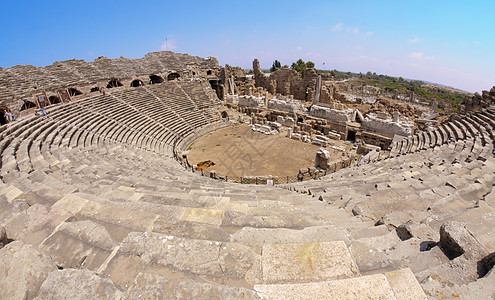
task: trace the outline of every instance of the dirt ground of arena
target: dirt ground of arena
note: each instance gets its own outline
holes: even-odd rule
[[[189,148],[188,159],[190,164],[194,165],[207,160],[213,161],[215,165],[205,169],[209,171],[215,170],[217,174],[240,177],[245,176],[293,176],[298,174],[300,168],[304,168],[314,166],[315,154],[321,147],[286,138],[286,132],[282,132],[276,135],[267,135],[253,131],[247,124],[236,124],[205,135],[196,140]],[[342,152],[327,147],[333,161],[342,157]]]

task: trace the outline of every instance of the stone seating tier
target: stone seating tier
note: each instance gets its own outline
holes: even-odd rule
[[[436,130],[419,134],[392,146],[389,155],[359,166],[343,169],[320,179],[274,187],[236,184],[214,180],[186,171],[170,157],[174,141],[192,134],[210,121],[196,96],[208,97],[198,92],[205,89],[192,83],[180,88],[174,82],[96,96],[49,109],[46,117],[31,117],[0,127],[0,148],[2,152],[0,203],[0,221],[12,242],[0,250],[3,266],[12,270],[0,284],[0,298],[24,297],[33,298],[68,298],[83,295],[87,298],[155,298],[166,297],[270,299],[290,298],[309,299],[329,297],[343,299],[369,298],[390,299],[421,299],[437,297],[439,292],[467,297],[480,293],[479,285],[489,295],[493,275],[479,279],[470,248],[458,258],[449,257],[441,244],[441,226],[447,222],[465,222],[465,227],[487,253],[495,252],[492,235],[494,206],[492,188],[495,176],[491,111],[479,112],[464,120],[453,120]],[[26,268],[19,268],[19,264],[31,260]],[[198,110],[185,112],[192,105]],[[36,279],[25,274],[40,274]],[[191,122],[196,115],[201,121]]]

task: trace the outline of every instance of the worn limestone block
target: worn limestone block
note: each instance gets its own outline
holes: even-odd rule
[[[315,299],[337,299],[341,300],[368,299],[397,299],[394,294],[386,278],[383,274],[372,275],[345,279],[331,281],[327,281],[306,283],[284,284],[270,284],[256,285],[254,288],[262,299],[292,299],[296,300]]]
[[[19,196],[23,194],[23,192],[19,189],[16,187],[12,185],[9,186],[5,188],[2,188],[1,192],[0,190],[0,195],[5,195],[6,198],[9,203],[11,203]]]
[[[282,283],[305,282],[320,281],[352,277],[359,274],[357,267],[348,249],[343,241],[335,241],[337,242],[315,243],[287,244],[275,244],[263,246],[262,253],[262,271],[264,283]]]
[[[434,241],[438,240],[438,235],[431,228],[424,224],[421,224],[414,220],[410,220],[405,223],[399,226],[396,231],[401,240],[406,240],[415,237],[423,240],[427,240]]]
[[[57,226],[68,218],[68,215],[63,213],[61,215],[60,211],[53,211],[47,206],[40,204],[35,204],[17,215],[8,222],[5,226],[11,238],[15,240],[21,239],[25,242],[36,246],[52,233],[52,232]]]
[[[103,278],[86,269],[67,269],[63,270],[58,270],[51,272],[41,286],[36,300],[47,299],[79,299],[83,300],[88,299],[124,299],[125,293],[113,282],[109,279]]]
[[[242,287],[228,287],[223,285],[219,285],[211,283],[178,281],[164,276],[158,276],[153,274],[143,273],[139,273],[134,282],[129,288],[128,299],[239,299],[243,300],[254,299],[259,299],[256,292]]]
[[[407,269],[403,269],[385,273],[385,275],[397,299],[406,300],[408,299],[413,300],[418,300],[422,299],[426,300],[427,298],[424,292],[416,278],[410,268],[405,268]]]
[[[318,242],[339,241],[350,242],[350,236],[348,231],[343,228],[331,225],[324,225],[320,226],[313,226],[300,229],[276,228],[259,228],[245,227],[231,235],[231,241],[234,242],[257,247],[262,247],[266,244],[300,243]]]
[[[172,272],[178,276],[195,276],[207,278],[210,282],[226,283],[231,282],[250,284],[255,284],[259,282],[260,274],[260,256],[247,246],[233,243],[222,243],[217,241],[201,240],[182,238],[163,234],[147,232],[131,232],[122,242],[119,249],[107,266],[103,273],[120,285],[131,284],[139,272],[151,273],[165,276]]]
[[[466,228],[466,224],[462,222],[452,221],[448,221],[441,226],[440,231],[440,239],[439,246],[445,251],[448,256],[452,259],[464,254],[471,258],[477,259],[481,259],[488,254],[478,242]]]
[[[220,226],[222,223],[224,214],[223,210],[210,209],[198,208],[188,208],[182,217],[186,221],[206,224],[214,226]]]
[[[36,296],[39,288],[48,275],[53,271],[58,269],[56,265],[47,254],[39,251],[32,246],[19,241],[15,241],[8,244],[0,250],[0,299],[30,299]]]
[[[48,238],[40,245],[40,249],[47,251],[60,267],[67,268],[76,268],[83,267],[94,271],[98,270],[99,266],[107,259],[116,245],[117,245],[103,225],[98,224],[88,220],[83,221],[65,222],[58,227],[57,231]]]

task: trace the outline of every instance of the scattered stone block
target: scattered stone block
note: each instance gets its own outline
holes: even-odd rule
[[[406,299],[414,300],[418,300],[422,299],[426,300],[427,298],[422,288],[414,275],[411,270],[411,269],[407,268],[403,269],[385,273],[385,275],[397,299],[401,299],[408,300]]]
[[[488,254],[478,242],[466,228],[466,224],[462,222],[452,221],[448,221],[441,226],[440,231],[440,240],[439,244],[449,258],[453,259],[464,254],[468,257],[480,260]]]
[[[58,270],[51,272],[41,286],[36,300],[47,299],[123,299],[126,293],[118,287],[112,280],[103,278],[88,270],[84,269],[66,269],[64,270]]]
[[[0,299],[33,299],[37,294],[39,288],[51,272],[58,269],[56,265],[47,254],[41,252],[32,246],[19,241],[15,241],[8,244],[0,250]]]

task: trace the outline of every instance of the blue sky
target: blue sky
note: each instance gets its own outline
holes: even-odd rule
[[[414,79],[420,79],[448,85],[472,92],[490,89],[495,83],[495,1],[309,1],[251,1],[20,1],[3,1],[0,13],[0,68],[19,64],[48,65],[56,61],[74,58],[91,61],[100,56],[138,58],[149,52],[164,50],[166,37],[168,50],[195,55],[216,57],[221,65],[229,64],[251,69],[253,58],[259,58],[262,67],[269,68],[275,58],[288,65],[299,58],[315,62],[317,68],[357,72],[372,72]]]

